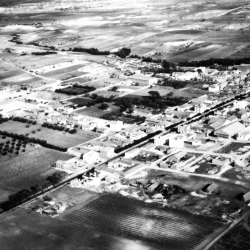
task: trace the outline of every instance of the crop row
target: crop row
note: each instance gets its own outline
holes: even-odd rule
[[[209,218],[204,218],[197,215],[192,215],[188,213],[167,208],[163,210],[144,203],[122,197],[107,195],[86,205],[86,206],[67,215],[65,219],[80,226],[88,227],[101,232],[117,236],[124,236],[130,238],[143,240],[151,244],[164,244],[171,249],[191,249],[200,244],[205,237],[213,232],[223,224],[219,222],[213,221]]]

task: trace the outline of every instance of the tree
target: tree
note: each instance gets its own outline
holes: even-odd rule
[[[110,89],[108,90],[111,91],[115,92],[119,89],[117,88],[119,87],[115,86]]]
[[[160,97],[160,95],[158,91],[149,91],[148,93],[151,97],[158,98]]]
[[[105,110],[110,106],[108,104],[104,103],[102,103],[99,107],[99,109]]]
[[[114,54],[122,58],[125,58],[131,53],[131,49],[124,47],[120,49],[116,52]]]
[[[58,183],[65,177],[65,173],[61,172],[56,172],[52,175],[50,176],[45,180],[49,180],[47,181],[51,182],[52,185],[54,185]]]

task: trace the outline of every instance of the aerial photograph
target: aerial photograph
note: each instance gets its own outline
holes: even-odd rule
[[[250,0],[0,0],[0,250],[250,250]]]

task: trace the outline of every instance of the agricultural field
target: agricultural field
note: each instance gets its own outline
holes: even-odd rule
[[[67,132],[55,130],[40,126],[42,124],[30,125],[26,123],[23,123],[16,121],[11,120],[0,125],[0,130],[14,133],[28,135],[30,137],[38,138],[46,141],[51,144],[62,147],[72,147],[90,140],[95,138],[99,136],[94,132],[80,129],[77,129],[77,131],[75,134],[71,134]]]
[[[217,2],[212,1],[206,2],[175,0],[168,1],[158,0],[153,2],[146,0],[140,0],[135,3],[122,0],[119,4],[113,0],[105,1],[71,1],[61,0],[43,4],[33,3],[32,6],[20,5],[12,8],[11,3],[7,9],[6,15],[1,15],[1,23],[8,26],[1,28],[1,34],[6,36],[15,33],[21,33],[20,39],[24,44],[19,47],[24,49],[27,43],[38,42],[43,45],[67,50],[74,47],[97,48],[101,50],[113,50],[125,45],[132,49],[132,54],[144,55],[152,55],[156,58],[163,58],[170,61],[201,60],[213,57],[234,57],[238,55],[249,56],[249,21],[250,12],[246,5],[250,3],[246,0],[237,1],[233,0],[229,2],[225,0]],[[40,27],[38,33],[35,27],[22,25],[28,23],[41,22],[50,26]],[[15,19],[19,27],[8,21]],[[72,10],[64,9],[65,5]],[[7,45],[1,44],[0,49]]]
[[[149,203],[145,203],[141,201],[128,198],[116,195],[103,195],[98,199],[89,203],[83,207],[66,215],[63,219],[71,223],[74,223],[83,227],[87,227],[97,232],[104,233],[111,235],[122,237],[144,242],[148,245],[157,249],[166,247],[165,248],[174,250],[185,249],[193,249],[203,242],[207,237],[223,226],[222,223],[207,217],[200,216],[191,214],[187,212],[166,207],[163,208],[162,205]],[[105,210],[105,215],[101,212]]]
[[[26,209],[21,208],[1,217],[0,231],[3,233],[0,236],[0,249],[10,250],[17,249],[35,249],[39,248],[41,250],[83,249],[90,250],[122,250],[126,249],[133,250],[153,250],[155,249],[142,242],[135,241],[131,239],[127,239],[110,235],[98,233],[89,228],[85,228],[72,223],[36,213]],[[159,247],[158,250],[162,250],[165,248]]]
[[[84,106],[92,100],[91,98],[77,97],[75,98],[69,100],[69,101],[74,104]]]
[[[51,168],[51,163],[52,164],[58,160],[67,160],[73,157],[64,153],[53,150],[40,147],[36,148],[28,145],[26,151],[21,153],[18,155],[13,154],[9,154],[8,157],[1,158],[1,165],[0,169],[1,175],[0,179],[2,188],[7,188],[14,191],[19,190],[23,188],[28,188],[36,184],[43,185],[47,176],[52,174],[56,171]]]
[[[98,109],[101,104],[97,104],[93,106],[80,109],[75,112],[78,114],[80,114],[86,116],[95,117],[99,118],[108,113],[119,110],[119,107],[112,104],[113,103],[108,103],[109,106],[107,110]]]
[[[249,230],[250,221],[248,217],[248,220],[246,220],[238,225],[234,228],[228,233],[216,242],[215,245],[210,248],[210,250],[226,250],[230,249],[235,250],[241,250],[250,249],[250,239],[249,235],[250,231],[245,228],[245,223],[247,223]]]
[[[86,94],[86,93],[94,91],[96,89],[92,86],[85,86],[71,85],[73,86],[69,86],[64,88],[56,89],[55,92],[58,93],[62,93],[68,95],[79,95]]]

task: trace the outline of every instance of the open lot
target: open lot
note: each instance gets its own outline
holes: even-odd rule
[[[229,144],[217,151],[215,152],[222,153],[235,153],[239,150],[238,149],[245,147],[243,146],[250,146],[250,144],[248,143],[241,143],[233,142]]]
[[[26,123],[23,123],[15,121],[9,121],[0,125],[0,130],[5,131],[11,132],[19,134],[25,134],[23,135],[29,134],[29,137],[39,138],[40,139],[45,140],[49,143],[57,146],[64,147],[71,147],[87,141],[97,137],[98,136],[95,132],[79,129],[78,128],[76,134],[71,134],[67,132],[50,129],[43,127],[41,127],[41,124],[31,125],[28,128]]]

